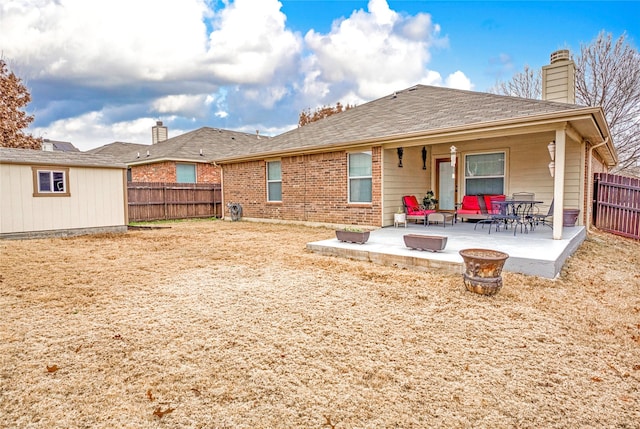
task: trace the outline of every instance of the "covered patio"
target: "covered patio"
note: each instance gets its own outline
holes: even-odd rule
[[[307,249],[317,253],[372,262],[377,264],[429,271],[438,271],[456,274],[463,272],[463,261],[458,252],[463,249],[472,248],[483,248],[506,252],[509,256],[503,270],[554,279],[560,272],[565,262],[586,238],[586,228],[582,226],[568,227],[562,228],[562,239],[553,240],[553,232],[550,227],[539,225],[532,231],[521,233],[519,228],[514,236],[512,229],[488,232],[489,225],[480,225],[470,222],[458,222],[453,225],[432,224],[425,227],[422,223],[410,223],[405,227],[385,227],[371,231],[369,240],[364,244],[356,244],[340,242],[336,238],[320,241],[307,243]],[[410,249],[405,246],[403,238],[404,234],[418,234],[447,236],[446,248],[440,252],[431,252]]]

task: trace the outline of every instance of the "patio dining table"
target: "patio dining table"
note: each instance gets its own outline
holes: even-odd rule
[[[535,206],[538,204],[543,204],[543,201],[529,200],[523,200],[507,199],[503,201],[492,201],[490,204],[500,206],[500,213],[504,215],[511,216],[516,219],[525,227],[525,231],[534,229],[533,215],[535,214]]]

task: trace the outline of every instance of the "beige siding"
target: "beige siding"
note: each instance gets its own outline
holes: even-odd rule
[[[384,150],[384,210],[383,225],[393,225],[393,214],[400,204],[402,195],[415,194],[420,200],[426,191],[435,185],[435,159],[450,157],[450,145],[456,145],[458,152],[457,182],[459,203],[465,194],[464,166],[464,156],[469,154],[501,151],[505,152],[506,169],[505,174],[505,194],[510,195],[516,192],[534,192],[537,200],[543,201],[542,210],[546,210],[553,199],[553,179],[550,174],[548,165],[551,160],[546,146],[555,138],[555,132],[541,133],[463,142],[455,141],[428,146],[427,170],[422,170],[421,150],[422,145],[404,149],[403,168],[397,168],[398,160],[395,148]],[[584,150],[581,144],[567,138],[564,195],[566,208],[581,208],[585,190],[582,181],[584,174]]]
[[[575,64],[571,61],[562,61],[542,67],[542,100],[553,101],[568,103],[575,103]]]
[[[402,205],[402,196],[407,195],[415,195],[420,202],[430,188],[430,180],[429,173],[431,170],[427,159],[427,170],[422,170],[422,146],[417,147],[412,147],[404,148],[403,161],[403,168],[398,167],[397,148],[389,149],[384,150],[383,161],[384,182],[383,197],[384,202],[383,225],[393,225],[393,215]]]
[[[69,197],[33,197],[33,177],[30,165],[0,164],[0,191],[1,199],[0,222],[0,233],[62,230],[125,225],[125,189],[123,185],[122,169],[71,167],[69,173]]]

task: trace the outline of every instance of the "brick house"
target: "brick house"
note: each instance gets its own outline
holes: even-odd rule
[[[207,127],[203,127],[172,138],[167,138],[166,127],[162,127],[162,121],[152,128],[153,144],[149,145],[115,142],[89,151],[90,153],[111,155],[128,166],[128,181],[137,182],[201,183],[221,183],[220,168],[210,161],[213,157],[227,156],[239,150],[246,151],[259,150],[270,138],[258,135]]]
[[[223,201],[242,204],[244,218],[266,219],[298,222],[384,226],[393,225],[393,213],[401,206],[401,196],[411,194],[422,198],[427,191],[434,190],[439,202],[438,210],[454,210],[464,195],[495,193],[535,192],[536,199],[554,203],[554,239],[562,235],[562,207],[580,209],[579,225],[590,222],[591,181],[594,172],[606,171],[617,163],[617,157],[603,111],[600,107],[583,107],[575,104],[574,86],[575,67],[566,50],[553,53],[551,64],[543,69],[543,101],[422,85],[408,88],[274,137],[262,148],[238,146],[233,154],[211,158],[222,167]],[[550,164],[552,146],[555,165]]]

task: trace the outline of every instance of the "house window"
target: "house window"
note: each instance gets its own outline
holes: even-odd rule
[[[69,184],[69,168],[40,168],[32,167],[34,189],[33,196],[41,197],[42,196],[71,196],[68,188]]]
[[[176,166],[176,181],[179,183],[196,183],[196,164],[182,164],[178,163]]]
[[[372,156],[370,151],[362,152],[348,154],[348,182],[349,203],[372,203]]]
[[[282,188],[281,161],[272,161],[267,163],[267,201],[274,201],[278,202],[282,201]]]
[[[470,154],[465,156],[465,191],[467,195],[490,194],[504,194],[505,168],[505,152],[498,152],[496,153]]]

